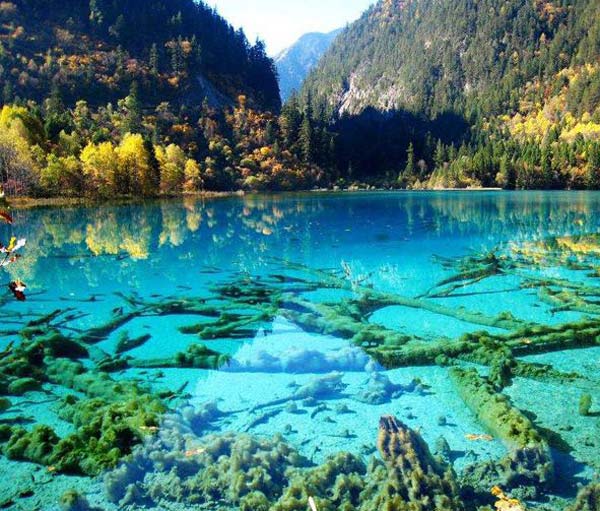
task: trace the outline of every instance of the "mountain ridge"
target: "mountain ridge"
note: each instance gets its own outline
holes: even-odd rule
[[[317,32],[311,32],[303,35],[291,46],[278,53],[274,58],[278,73],[282,100],[285,102],[291,95],[295,91],[300,90],[302,83],[307,75],[318,62],[318,61],[334,40],[344,29],[340,28],[327,33]]]
[[[303,152],[296,140],[297,126],[282,127],[279,116],[281,104],[275,68],[261,41],[250,44],[242,30],[237,30],[204,2],[189,0],[17,0],[0,2],[0,187],[10,196],[134,197],[235,190],[289,190],[326,184],[326,176]]]
[[[131,0],[65,0],[61,2],[42,2],[35,0],[15,0],[1,3],[0,19],[3,23],[0,29],[0,77],[4,85],[5,103],[17,95],[31,100],[47,97],[52,89],[58,89],[67,104],[82,98],[91,103],[114,101],[126,94],[132,81],[137,81],[146,99],[157,104],[162,100],[180,102],[184,97],[201,104],[203,85],[210,84],[233,103],[239,94],[245,94],[255,106],[276,111],[281,107],[273,62],[267,57],[263,43],[250,45],[242,31],[235,31],[230,24],[204,3],[190,0],[153,1]]]
[[[598,65],[600,53],[600,3],[583,0],[507,0],[501,3],[491,0],[379,0],[337,38],[305,80],[301,95],[304,105],[309,97],[314,111],[325,110],[339,142],[336,163],[339,175],[366,177],[399,175],[409,166],[408,178],[398,177],[402,186],[485,186],[582,188],[596,181],[596,164],[576,156],[592,154],[600,127],[600,94]],[[575,94],[586,99],[586,113],[567,99]],[[374,165],[363,155],[373,152],[378,160]],[[378,140],[372,138],[371,132],[382,133]],[[544,121],[544,109],[553,111]],[[418,170],[411,158],[421,162]],[[531,126],[543,134],[539,138]],[[367,148],[360,140],[370,140]]]

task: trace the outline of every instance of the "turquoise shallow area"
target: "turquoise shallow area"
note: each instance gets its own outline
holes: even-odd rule
[[[511,247],[535,247],[549,238],[598,233],[600,222],[600,193],[542,193],[442,192],[430,193],[309,194],[242,197],[205,201],[192,199],[94,207],[17,210],[13,227],[0,226],[0,240],[13,235],[28,238],[23,259],[9,268],[3,279],[20,278],[28,284],[28,301],[22,304],[7,300],[1,304],[0,350],[5,349],[31,319],[64,308],[71,317],[57,326],[66,336],[78,336],[133,309],[132,303],[158,303],[189,299],[211,301],[217,285],[273,279],[286,290],[283,299],[311,305],[348,303],[367,290],[431,302],[431,310],[396,304],[354,314],[357,321],[397,332],[418,343],[455,342],[465,334],[484,331],[503,336],[511,329],[462,317],[462,312],[479,313],[481,318],[509,317],[520,325],[561,325],[597,316],[598,311],[556,306],[541,299],[538,288],[523,286],[524,276],[598,285],[598,278],[588,271],[555,263],[519,268],[450,289],[451,283],[436,287],[457,272],[448,262],[490,252],[512,254]],[[180,331],[191,325],[210,325],[214,319],[191,314],[141,314],[108,333],[95,347],[112,356],[121,340],[145,337],[145,342],[125,352],[131,360],[161,360],[173,358],[196,342],[232,358],[219,370],[156,366],[113,371],[112,379],[147,383],[153,392],[176,392],[170,412],[201,411],[215,405],[220,412],[193,427],[191,435],[232,432],[268,437],[278,434],[315,464],[324,462],[331,455],[345,450],[364,457],[377,456],[376,442],[379,417],[392,414],[422,435],[433,452],[443,436],[451,450],[450,462],[459,475],[469,464],[505,457],[509,446],[485,427],[460,397],[448,375],[448,368],[431,363],[387,370],[349,336],[333,331],[324,332],[295,320],[288,307],[275,308],[232,333],[204,338]],[[521,356],[522,361],[546,364],[561,372],[578,371],[590,384],[562,384],[518,378],[505,391],[517,408],[526,412],[536,426],[557,432],[571,448],[567,453],[553,446],[561,483],[547,502],[573,500],[577,485],[593,480],[600,470],[600,447],[595,439],[600,431],[600,347]],[[58,499],[67,488],[76,488],[100,509],[119,508],[107,500],[102,479],[49,474],[46,468],[0,457],[0,473],[16,473],[14,481],[0,476],[0,503],[11,501],[14,509],[56,510]],[[69,390],[46,383],[42,390],[11,399],[14,405],[1,415],[0,422],[20,422],[27,430],[38,424],[50,424],[60,436],[69,434],[74,427],[57,416],[60,400]],[[328,378],[336,378],[340,386],[329,392],[301,396],[297,390]],[[579,397],[591,391],[596,412],[587,417],[578,416]],[[349,282],[344,290],[327,284],[327,271]],[[255,311],[228,309],[230,323]],[[308,276],[319,284],[308,290],[295,281]],[[435,309],[436,305],[457,312],[456,318]],[[462,360],[486,375],[489,369]],[[191,509],[189,505],[172,505],[171,509]]]

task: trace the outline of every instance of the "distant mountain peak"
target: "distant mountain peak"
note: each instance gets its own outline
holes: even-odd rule
[[[294,90],[299,90],[305,78],[308,74],[316,65],[321,57],[327,50],[342,29],[337,29],[328,33],[311,32],[300,37],[296,43],[280,52],[274,59],[277,67],[280,83],[281,94],[284,101],[291,95]]]

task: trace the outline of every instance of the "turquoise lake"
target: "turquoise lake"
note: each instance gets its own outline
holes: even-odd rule
[[[555,476],[543,489],[535,480],[494,482],[532,509],[561,510],[574,501],[580,487],[598,479],[600,472],[600,340],[600,264],[600,194],[567,192],[438,192],[274,195],[202,200],[191,199],[93,207],[40,208],[14,211],[14,225],[0,227],[0,239],[27,238],[22,259],[8,268],[1,282],[19,278],[28,284],[27,302],[16,302],[7,294],[0,304],[0,350],[7,361],[15,345],[39,341],[58,358],[80,363],[90,373],[102,372],[106,386],[118,383],[125,400],[133,384],[166,404],[157,424],[143,427],[131,457],[91,474],[57,468],[50,454],[19,453],[0,457],[0,503],[7,509],[56,510],[65,508],[64,493],[73,488],[89,503],[88,509],[250,509],[252,500],[239,501],[240,489],[230,501],[215,486],[194,492],[186,481],[211,465],[210,446],[221,437],[260,442],[280,434],[272,445],[248,447],[249,451],[292,449],[305,461],[295,463],[288,454],[253,459],[252,464],[290,462],[294,467],[319,465],[343,451],[365,461],[377,457],[378,424],[382,416],[391,415],[422,436],[431,451],[460,478],[470,466],[503,459],[518,447],[492,419],[479,417],[475,405],[459,390],[451,368],[475,369],[482,380],[499,369],[467,343],[504,357],[513,372],[493,388],[525,419],[549,453]],[[4,392],[11,405],[0,414],[0,424],[29,431],[43,423],[62,439],[85,425],[62,411],[67,395],[82,400],[98,396],[54,373],[46,379],[41,361],[40,386],[20,393]],[[275,504],[287,482],[254,479],[243,483]],[[79,355],[64,353],[47,339],[49,331],[90,350]],[[5,366],[1,386],[17,379]],[[580,414],[583,395],[591,396],[591,408]],[[327,509],[327,494],[317,501],[320,510]],[[244,471],[244,455],[240,454],[238,470]],[[57,439],[44,443],[49,453]],[[461,353],[450,346],[464,342]]]

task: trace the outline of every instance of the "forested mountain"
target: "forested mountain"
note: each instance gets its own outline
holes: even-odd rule
[[[0,3],[0,75],[3,85],[3,98],[6,103],[16,98],[41,100],[49,96],[53,89],[57,89],[67,104],[83,99],[95,105],[126,96],[133,80],[137,82],[145,102],[173,99],[179,104],[201,103],[206,88],[212,100],[227,98],[231,101],[244,93],[255,106],[276,111],[281,105],[272,61],[266,56],[263,44],[250,45],[242,31],[236,31],[212,9],[203,3],[187,0],[16,0]]]
[[[339,36],[305,82],[301,103],[311,102],[313,111],[326,110],[338,138],[336,163],[340,176],[365,178],[387,172],[388,180],[401,173],[400,184],[407,186],[432,186],[499,185],[509,187],[597,187],[600,169],[600,2],[593,0],[381,0]]]
[[[380,0],[358,20],[340,33],[300,90],[281,107],[275,66],[260,41],[252,45],[206,4],[193,0],[14,0],[0,2],[0,185],[11,194],[98,196],[169,194],[202,190],[262,189],[285,190],[361,182],[405,188],[485,186],[512,188],[600,188],[600,1],[589,0]]]
[[[266,55],[263,43],[249,44],[242,30],[237,31],[203,2],[190,0],[15,0],[0,2],[0,86],[2,105],[0,112],[0,186],[10,194],[110,197],[125,195],[147,196],[204,190],[275,189],[309,188],[323,183],[323,173],[304,156],[299,145],[285,146],[287,135],[278,116],[281,105],[274,62]]]
[[[298,91],[301,87],[304,80],[308,74],[315,66],[342,29],[338,29],[328,33],[309,33],[304,35],[295,43],[290,47],[284,50],[275,57],[275,61],[278,73],[282,100],[286,101],[294,91]]]

